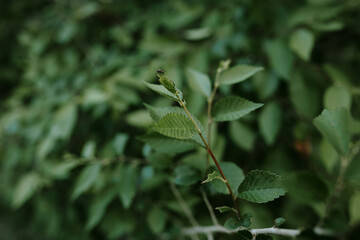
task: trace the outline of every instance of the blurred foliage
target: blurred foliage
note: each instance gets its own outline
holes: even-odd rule
[[[265,69],[247,81],[233,86],[223,85],[219,89],[223,96],[234,94],[265,104],[263,108],[231,124],[219,123],[214,127],[212,142],[215,155],[221,160],[235,163],[245,172],[258,168],[272,171],[284,176],[290,172],[288,184],[294,186],[293,191],[283,199],[262,205],[241,202],[241,211],[253,213],[252,227],[271,227],[275,218],[282,216],[287,220],[282,226],[291,228],[312,227],[324,216],[326,201],[333,191],[340,164],[339,156],[332,144],[318,133],[312,121],[324,109],[348,109],[352,117],[347,124],[353,134],[353,142],[359,141],[360,125],[360,54],[360,0],[308,0],[296,1],[276,0],[269,2],[257,0],[189,1],[149,1],[91,0],[17,1],[1,1],[0,28],[0,233],[3,239],[164,239],[178,236],[180,227],[190,225],[169,187],[169,180],[181,185],[197,184],[178,187],[200,224],[212,224],[199,190],[201,177],[204,173],[206,154],[203,149],[175,140],[171,142],[156,134],[142,136],[153,123],[142,102],[158,107],[170,107],[172,102],[148,90],[141,81],[155,82],[157,68],[163,68],[185,95],[191,112],[206,124],[206,97],[190,90],[198,87],[189,81],[199,71],[208,74],[213,79],[219,60],[231,58],[233,64],[246,64],[261,66]],[[356,156],[345,175],[346,186],[324,226],[343,232],[349,232],[349,239],[354,239],[355,229],[359,227],[360,181],[360,157]],[[214,208],[228,204],[228,197],[213,193],[210,200]],[[224,224],[225,215],[217,212],[220,222]],[[198,89],[206,96],[208,89]],[[229,239],[220,235],[215,239]]]

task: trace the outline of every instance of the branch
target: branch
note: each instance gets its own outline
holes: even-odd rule
[[[219,233],[232,234],[242,230],[248,230],[254,236],[260,234],[266,234],[282,236],[287,237],[291,237],[293,238],[299,235],[302,231],[303,230],[293,229],[287,229],[271,227],[272,228],[253,229],[239,228],[232,230],[230,230],[222,226],[195,226],[197,227],[187,228],[183,229],[182,234],[185,235],[203,234],[214,233]],[[337,236],[337,234],[331,230],[327,229],[319,228],[314,228],[313,230],[316,235],[323,236]]]
[[[209,212],[214,225],[218,226],[219,224],[212,207],[210,203],[204,190],[202,188],[201,190],[202,196],[205,203],[207,207]]]

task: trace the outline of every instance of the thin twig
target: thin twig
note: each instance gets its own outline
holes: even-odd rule
[[[201,190],[202,196],[205,203],[207,207],[211,217],[213,224],[217,226],[218,225],[219,225],[218,221],[216,217],[212,207],[210,203],[204,190],[202,188]]]

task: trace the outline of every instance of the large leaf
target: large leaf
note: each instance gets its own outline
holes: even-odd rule
[[[239,147],[247,151],[249,151],[253,150],[256,135],[252,129],[248,126],[244,124],[239,121],[235,121],[231,122],[228,130],[230,137],[235,144]]]
[[[257,170],[253,170],[246,175],[244,180],[241,184],[238,190],[239,193],[239,197],[248,201],[258,203],[263,203],[271,201],[285,194],[285,190],[281,186],[281,177],[273,173],[267,171]]]
[[[205,74],[201,72],[197,71],[193,69],[188,69],[187,72],[188,81],[191,89],[196,92],[203,94],[205,97],[209,97],[211,93],[211,83],[209,77]]]
[[[233,67],[232,67],[221,74],[219,82],[221,84],[233,84],[241,82],[247,80],[247,79],[263,69],[262,67],[253,66],[245,65],[238,65]]]
[[[282,117],[282,113],[280,107],[275,103],[269,103],[271,104],[267,104],[261,112],[259,118],[259,123],[260,131],[265,140],[267,144],[272,144],[274,141],[280,129]]]
[[[306,29],[298,29],[291,35],[290,40],[290,48],[301,58],[307,62],[310,58],[312,49],[314,45],[314,41],[315,39],[314,34],[310,31]]]
[[[254,110],[262,106],[263,106],[263,104],[257,103],[252,102],[240,97],[234,96],[229,96],[224,98],[223,98],[216,102],[214,106],[212,114],[213,114],[213,119],[216,121],[230,121],[238,119],[249,113]]]
[[[73,200],[77,199],[80,195],[86,191],[92,186],[101,170],[101,163],[97,162],[96,163],[86,166],[82,171],[76,181],[74,190],[72,194],[71,199]]]
[[[332,145],[336,149],[340,155],[346,155],[348,151],[349,147],[349,143],[350,137],[348,126],[349,126],[349,114],[347,110],[343,109],[329,110],[326,109],[322,111],[321,115],[315,118],[313,122],[318,129],[324,136]]]
[[[272,67],[278,75],[282,77],[283,79],[287,80],[290,78],[290,74],[292,70],[294,59],[294,57],[292,53],[289,49],[282,41],[278,40],[273,40],[265,43],[265,48]]]
[[[182,114],[178,113],[168,113],[162,118],[158,121],[155,124],[152,128],[155,131],[166,136],[179,139],[189,139],[193,137],[197,132],[197,131],[193,123],[189,118]]]

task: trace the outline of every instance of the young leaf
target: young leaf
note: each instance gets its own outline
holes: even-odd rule
[[[211,93],[211,83],[209,77],[205,74],[201,72],[192,69],[188,69],[187,72],[187,76],[190,87],[193,91],[203,94],[205,97],[209,97]]]
[[[274,221],[274,226],[277,227],[281,226],[286,220],[284,219],[286,218],[279,217],[281,218],[276,218]]]
[[[233,84],[238,83],[244,81],[259,71],[264,70],[262,69],[264,68],[260,67],[245,65],[237,65],[227,70],[222,73],[219,80],[220,84]]]
[[[264,203],[275,199],[285,194],[285,190],[281,186],[281,177],[273,173],[267,171],[257,170],[253,170],[246,175],[244,180],[241,184],[238,191],[239,193],[239,197],[243,199],[251,202],[260,203]]]
[[[232,211],[236,213],[237,213],[236,209],[226,206],[222,206],[220,207],[216,207],[215,209],[220,211],[220,213],[222,213]]]
[[[231,218],[227,219],[227,220],[224,225],[224,227],[230,230],[234,230],[240,227],[241,227],[241,222],[238,220],[234,218]]]
[[[259,118],[259,123],[260,131],[266,142],[269,145],[273,143],[280,129],[282,117],[281,116],[281,112],[282,114],[280,107],[275,103],[271,103],[267,105],[266,105],[261,112]]]
[[[166,89],[163,85],[154,84],[143,81],[142,81],[144,84],[152,90],[158,93],[159,94],[169,98],[177,102],[179,101],[175,94]],[[182,99],[182,92],[180,90],[176,89],[179,93],[180,99]]]
[[[224,98],[223,98],[216,102],[213,109],[213,119],[216,121],[230,121],[238,119],[249,113],[254,110],[264,105],[259,103],[254,103],[243,98],[235,96],[229,96]]]
[[[215,179],[219,179],[224,182],[226,181],[221,177],[219,173],[215,171],[213,171],[213,173],[208,174],[207,179],[203,181],[202,180],[202,184],[210,182],[214,180]]]
[[[311,31],[301,28],[303,29],[299,29],[291,35],[290,40],[290,47],[299,57],[305,61],[308,61],[310,58],[312,49],[314,45],[314,41],[315,39],[314,35]]]
[[[158,73],[159,81],[161,84],[163,86],[170,92],[173,94],[176,94],[176,90],[175,83],[167,77],[161,74],[159,74]]]
[[[197,132],[196,128],[195,127],[190,119],[184,115],[179,113],[168,113],[162,118],[157,122],[155,124],[152,128],[155,131],[166,136],[179,139],[189,139],[193,137]]]
[[[237,240],[252,240],[253,238],[252,233],[250,231],[246,230],[240,230],[242,231],[238,231],[236,234]]]
[[[348,151],[349,147],[350,134],[348,128],[350,120],[349,119],[349,113],[345,109],[327,110],[326,109],[322,111],[321,115],[315,118],[313,122],[318,129],[324,136],[332,145],[336,149],[340,155],[346,155]]]
[[[238,188],[243,180],[244,180],[244,175],[242,169],[239,167],[234,163],[230,162],[221,162],[220,165],[223,171],[225,176],[226,176],[230,186],[233,192],[236,193]],[[210,183],[217,193],[225,194],[229,194],[229,190],[224,182],[216,178]]]
[[[92,186],[101,170],[101,163],[97,162],[96,163],[89,165],[84,168],[79,176],[76,181],[75,187],[71,197],[72,201],[73,200],[77,199],[80,195],[86,191]]]

